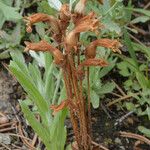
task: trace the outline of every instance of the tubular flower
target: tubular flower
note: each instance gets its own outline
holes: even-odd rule
[[[80,64],[79,66],[79,68],[82,67],[97,66],[102,66],[103,67],[108,66],[108,62],[107,62],[103,59],[99,59],[95,58],[93,59],[87,59]]]
[[[56,48],[55,48],[47,42],[43,40],[37,43],[33,43],[25,41],[25,45],[26,45],[25,51],[33,50],[36,51],[50,51],[51,52],[56,50]]]
[[[80,64],[77,69],[76,74],[79,80],[80,80],[84,79],[84,75],[85,71],[84,72],[83,67],[98,66],[100,66],[105,67],[109,65],[108,62],[104,61],[106,60],[94,58],[92,59],[87,59]]]
[[[61,20],[66,21],[64,20],[69,20],[71,16],[71,14],[69,10],[69,5],[67,4],[63,4],[65,5],[61,5],[63,6],[61,7],[59,15]]]
[[[68,48],[72,48],[76,46],[77,46],[79,34],[82,32],[91,31],[95,31],[97,30],[99,26],[99,22],[98,19],[94,18],[96,17],[94,13],[92,11],[90,14],[84,17],[78,21],[76,22],[75,27],[66,37],[66,42],[65,40],[66,44],[70,47]]]
[[[121,54],[121,51],[118,49],[122,46],[121,44],[118,40],[104,39],[100,39],[96,40],[90,43],[90,45],[86,48],[85,52],[85,56],[88,58],[94,58],[96,55],[96,50],[97,46],[105,47],[106,48],[110,48],[113,52],[117,52]]]
[[[59,15],[60,21],[61,26],[60,26],[62,34],[65,34],[65,32],[69,24],[69,22],[71,18],[71,14],[69,10],[69,5],[67,4],[63,4],[65,5],[62,5]]]
[[[61,67],[63,67],[65,63],[64,55],[63,55],[61,51],[56,48],[55,48],[51,45],[45,41],[43,40],[37,43],[35,43],[25,42],[26,46],[25,51],[33,50],[36,51],[48,51],[53,54],[55,64]]]
[[[76,5],[74,11],[79,14],[84,14],[85,8],[86,0],[80,0]]]
[[[51,26],[51,27],[55,33],[59,33],[60,31],[59,23],[57,19],[52,16],[50,16],[46,14],[41,13],[37,13],[35,14],[34,14],[28,17],[24,17],[24,18],[27,23],[26,22],[27,29],[26,27],[27,32],[30,32],[28,33],[32,32],[32,25],[39,22],[48,22]]]

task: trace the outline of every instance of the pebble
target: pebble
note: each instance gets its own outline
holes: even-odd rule
[[[115,143],[121,145],[122,143],[120,139],[119,138],[115,138]]]
[[[3,124],[10,122],[9,121],[8,117],[7,116],[4,116],[0,117],[0,125]]]
[[[0,143],[6,144],[7,145],[11,144],[11,139],[9,135],[8,134],[4,134],[0,133]]]

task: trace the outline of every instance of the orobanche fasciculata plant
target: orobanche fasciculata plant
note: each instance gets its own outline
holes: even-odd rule
[[[90,95],[90,81],[89,77],[90,71],[90,66],[100,66],[104,67],[109,65],[107,61],[103,59],[96,58],[96,48],[99,46],[111,49],[114,52],[120,52],[119,48],[120,44],[117,40],[105,39],[98,39],[90,43],[88,46],[84,47],[80,40],[80,34],[83,32],[92,32],[98,35],[104,27],[101,23],[97,18],[95,13],[91,11],[89,14],[85,14],[86,0],[80,0],[75,7],[71,12],[68,4],[63,4],[61,8],[57,17],[55,17],[42,13],[37,13],[25,18],[27,25],[27,32],[32,32],[32,26],[36,23],[40,22],[44,22],[48,24],[50,29],[51,35],[53,39],[55,44],[51,44],[43,39],[39,43],[25,42],[26,46],[25,51],[33,50],[37,52],[40,51],[47,52],[51,53],[54,59],[54,63],[61,69],[63,74],[63,78],[65,85],[67,98],[58,105],[51,105],[50,107],[53,111],[54,116],[59,111],[65,108],[68,108],[70,113],[70,117],[72,124],[75,137],[74,142],[72,145],[72,148],[78,150],[88,150],[93,149],[94,145],[92,140],[91,121]],[[87,80],[87,97],[83,91],[83,80]]]

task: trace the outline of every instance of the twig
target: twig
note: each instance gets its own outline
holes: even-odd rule
[[[2,143],[0,143],[2,146],[9,150],[11,150],[8,146]]]
[[[138,40],[138,39],[133,36],[134,35],[129,34],[130,37],[138,43],[145,46],[145,44],[144,44]]]
[[[150,7],[150,2],[143,8],[146,9]]]
[[[123,96],[116,93],[112,92],[111,93],[111,94],[116,96],[120,98],[121,97]]]
[[[97,142],[92,141],[92,144],[100,148],[101,149],[106,150],[110,150],[105,147],[101,145],[96,143]]]
[[[149,33],[140,28],[132,24],[129,25],[134,28],[136,30],[143,35],[147,35]]]
[[[32,142],[32,140],[24,136],[18,134],[8,133],[7,134],[7,135],[12,136],[23,138],[27,140]]]
[[[0,133],[10,131],[16,129],[16,127],[10,127],[8,128],[0,129]]]
[[[1,112],[0,111],[0,116],[5,117],[5,115]]]
[[[141,135],[135,134],[136,133],[124,132],[120,132],[121,136],[124,137],[131,138],[144,142],[149,145],[150,145],[150,140],[147,138]]]
[[[111,116],[103,104],[101,102],[101,107],[103,110],[111,120],[112,117]]]
[[[115,123],[115,126],[119,124],[129,116],[135,112],[133,111],[131,111],[129,112],[121,117],[122,118],[117,119]]]
[[[30,145],[34,146],[37,140],[38,136],[39,135],[35,134],[33,140],[32,139],[32,144]]]
[[[12,125],[13,124],[17,123],[16,120],[15,122],[11,122],[0,125],[0,129],[1,128]]]
[[[131,97],[139,95],[141,93],[136,93],[132,95],[127,95],[112,101],[107,104],[107,107],[111,107],[110,106],[123,100],[125,100],[131,98]]]
[[[116,86],[116,87],[123,96],[126,96],[125,92],[124,92],[114,80],[112,80]]]
[[[26,139],[22,138],[21,137],[22,142],[29,148],[32,150],[33,150],[37,149],[31,145]],[[19,134],[22,136],[24,136],[21,125],[21,123],[19,123],[18,128]]]

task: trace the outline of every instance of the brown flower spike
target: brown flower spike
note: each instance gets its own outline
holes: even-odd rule
[[[43,40],[37,43],[25,42],[26,47],[25,51],[33,50],[37,52],[41,51],[44,52],[49,52],[53,55],[55,64],[62,69],[66,91],[66,100],[61,102],[59,105],[55,104],[49,107],[53,110],[53,114],[55,114],[59,111],[65,108],[68,108],[70,113],[70,117],[72,124],[75,137],[74,142],[75,140],[76,146],[76,150],[93,150],[93,146],[91,128],[91,118],[90,85],[90,81],[89,76],[90,72],[89,67],[94,66],[99,66],[104,67],[109,65],[108,62],[103,59],[96,58],[96,50],[97,46],[108,48],[115,52],[122,53],[119,49],[121,45],[117,40],[106,39],[99,39],[92,42],[86,47],[84,52],[83,54],[81,49],[84,49],[80,42],[80,33],[89,31],[97,33],[102,30],[103,26],[100,21],[96,18],[96,14],[94,12],[90,12],[87,16],[85,13],[86,0],[80,0],[75,7],[75,9],[70,12],[68,4],[63,4],[57,17],[50,16],[46,14],[40,13],[35,14],[25,18],[27,23],[27,32],[32,32],[32,26],[36,23],[41,22],[45,22],[50,25],[50,35],[53,37],[56,47],[48,43],[47,41]],[[88,88],[87,93],[87,98],[84,97],[83,81],[84,77],[87,81]],[[75,25],[71,31],[70,29],[70,23]],[[102,0],[98,2],[103,2]],[[82,59],[80,57],[82,54]]]

